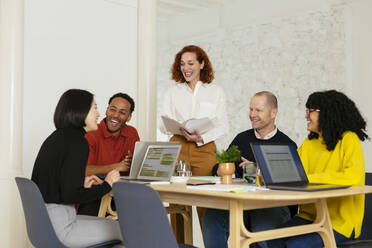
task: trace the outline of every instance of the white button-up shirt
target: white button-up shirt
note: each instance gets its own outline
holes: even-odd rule
[[[195,86],[194,93],[187,83],[176,83],[169,88],[164,97],[161,115],[167,116],[181,123],[193,118],[196,119],[207,117],[214,123],[214,128],[201,135],[203,139],[204,143],[198,142],[198,146],[208,143],[224,136],[228,133],[229,129],[225,104],[225,95],[221,87],[213,83],[207,84],[199,81]],[[160,119],[159,124],[159,128],[161,132],[168,134],[165,129],[162,121]]]

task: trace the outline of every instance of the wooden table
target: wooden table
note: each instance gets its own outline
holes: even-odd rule
[[[261,190],[253,192],[241,193],[230,193],[199,190],[186,188],[186,184],[170,184],[168,185],[152,185],[152,188],[158,191],[163,201],[171,204],[175,204],[187,206],[198,206],[202,207],[222,209],[230,211],[230,247],[248,247],[250,243],[276,238],[280,238],[315,232],[318,232],[323,240],[325,247],[335,248],[336,246],[326,202],[326,198],[372,193],[372,186],[354,186],[346,189],[312,192],[308,192],[273,190]],[[302,204],[315,203],[317,212],[316,220],[311,224],[285,228],[256,232],[249,232],[244,225],[243,216],[243,210]],[[190,233],[186,234],[185,240],[187,244],[192,244],[192,237]],[[246,239],[241,240],[241,236]]]

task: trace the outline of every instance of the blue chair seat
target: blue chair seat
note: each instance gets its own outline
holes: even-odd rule
[[[183,244],[178,244],[171,228],[165,209],[158,193],[148,186],[142,184],[123,182],[118,182],[113,184],[113,189],[118,217],[123,239],[123,243],[126,248],[180,248],[195,247]]]
[[[30,241],[34,247],[39,248],[67,248],[59,239],[56,234],[53,227],[43,199],[38,187],[32,180],[26,178],[16,177],[15,179],[21,198],[24,213],[25,217],[28,236]],[[122,242],[119,240],[111,240],[86,247],[89,248],[109,248]]]

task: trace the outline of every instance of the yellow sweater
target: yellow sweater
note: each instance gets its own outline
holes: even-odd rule
[[[365,165],[362,147],[358,136],[353,132],[348,131],[343,134],[342,139],[338,142],[334,150],[328,151],[322,138],[314,139],[310,140],[307,138],[298,150],[300,157],[310,183],[323,183],[343,185],[364,185],[365,181]],[[361,232],[361,227],[364,214],[364,195],[355,195],[336,198],[331,198],[327,200],[327,205],[333,229],[346,237],[350,237],[354,228],[355,232],[355,238],[359,236]],[[299,216],[303,218],[311,221],[315,220],[315,204],[305,204],[300,206]]]

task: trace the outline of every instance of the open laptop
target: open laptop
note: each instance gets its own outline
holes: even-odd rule
[[[133,157],[130,175],[129,177],[121,177],[121,180],[126,181],[144,183],[148,183],[154,181],[169,181],[174,172],[176,163],[181,149],[181,145],[176,142],[152,142],[156,144],[150,144],[148,143],[143,146],[141,145],[137,146],[137,142],[135,149],[137,149],[138,153],[142,153],[143,147],[147,147],[143,156],[138,156],[135,162]],[[140,166],[138,168],[139,157],[142,157],[140,162]]]
[[[160,145],[164,146],[173,145],[177,145],[180,143],[176,142],[164,142],[158,141],[154,142],[142,141],[137,141],[135,144],[134,153],[133,153],[129,176],[121,176],[121,179],[136,179],[138,175],[140,169],[145,155],[147,150],[148,145]]]
[[[307,191],[317,191],[346,188],[351,186],[324,184],[311,184],[308,180],[295,145],[291,144],[287,144],[251,143],[251,147],[255,157],[257,165],[258,165],[261,171],[266,188],[284,190]]]

